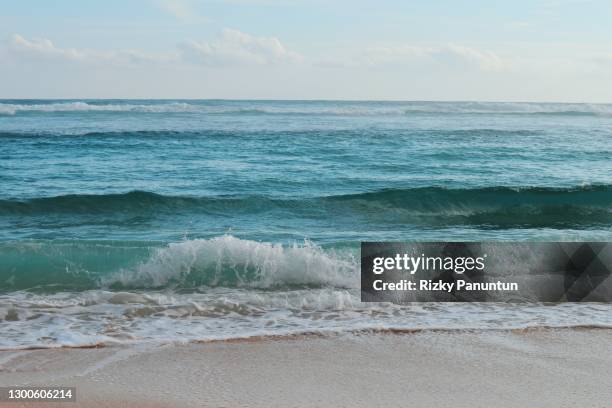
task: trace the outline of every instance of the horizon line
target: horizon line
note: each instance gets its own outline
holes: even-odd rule
[[[401,99],[337,99],[315,98],[305,98],[301,99],[295,98],[165,98],[167,97],[152,98],[136,97],[132,98],[100,97],[63,97],[59,98],[47,97],[34,98],[28,97],[19,97],[15,98],[7,97],[1,97],[0,101],[80,101],[78,100],[95,101],[129,100],[136,101],[199,101],[254,102],[355,102],[360,102],[419,103],[492,103],[545,104],[580,104],[611,105],[612,101],[607,102],[571,101],[535,100],[534,101],[518,100],[490,100],[462,99]]]

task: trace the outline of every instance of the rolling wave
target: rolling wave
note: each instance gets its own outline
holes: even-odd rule
[[[363,133],[350,130],[328,130],[324,132],[317,130],[281,130],[283,131],[249,129],[248,131],[238,131],[234,130],[228,131],[213,129],[183,130],[131,130],[109,131],[81,132],[77,129],[70,129],[54,132],[0,131],[0,138],[44,138],[65,137],[89,139],[155,139],[203,137],[210,138],[237,138],[246,137],[250,138],[269,137],[280,137],[284,138],[305,136],[320,138],[325,136],[338,137],[364,137]],[[431,129],[410,131],[413,136],[462,137],[493,137],[532,136],[541,135],[542,131],[519,129],[515,130],[488,128],[473,128],[469,129]]]
[[[437,187],[429,187],[410,189],[391,189],[367,193],[330,197],[330,201],[349,204],[354,209],[361,212],[375,212],[380,216],[390,217],[396,221],[415,222],[432,225],[476,225],[506,228],[511,227],[556,227],[563,228],[575,225],[583,227],[590,225],[610,225],[612,221],[612,186],[604,185],[593,185],[580,187],[560,188],[536,187],[512,188],[508,187],[464,188],[452,189]]]
[[[84,213],[133,212],[143,211],[149,209],[155,210],[176,209],[194,207],[209,200],[205,198],[170,196],[165,196],[154,193],[142,191],[132,191],[127,193],[107,194],[99,195],[77,194],[52,197],[35,198],[27,200],[0,200],[0,215],[15,214],[28,215],[58,213]]]
[[[70,216],[81,215],[101,216],[106,215],[152,217],[167,214],[189,214],[195,216],[242,215],[252,215],[277,211],[297,217],[358,217],[365,222],[411,223],[421,225],[486,225],[504,227],[533,227],[542,226],[557,227],[599,225],[612,225],[612,185],[593,185],[587,186],[564,188],[530,187],[519,188],[501,187],[473,188],[457,188],[429,187],[402,189],[391,189],[344,195],[295,198],[279,198],[260,195],[244,196],[210,196],[202,197],[180,196],[167,196],[144,191],[99,195],[69,195],[21,200],[0,200],[0,216],[47,216],[54,214]]]

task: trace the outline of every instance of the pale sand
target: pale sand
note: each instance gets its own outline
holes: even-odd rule
[[[112,347],[97,349],[65,349],[12,352],[0,352],[0,385],[49,385],[76,386],[78,403],[49,403],[36,406],[59,407],[363,407],[381,406],[477,408],[482,407],[612,407],[612,329],[576,330],[564,329],[521,332],[480,332],[476,333],[434,332],[399,334],[343,335],[326,338],[265,339],[156,347]],[[5,402],[6,407],[34,406]]]

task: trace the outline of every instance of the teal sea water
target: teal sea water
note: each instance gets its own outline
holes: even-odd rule
[[[65,100],[0,100],[0,348],[75,346],[127,342],[204,340],[258,335],[381,329],[460,328],[509,328],[535,326],[612,325],[612,307],[602,304],[529,305],[428,304],[403,306],[359,303],[359,241],[612,240],[612,105],[526,103],[414,102]]]

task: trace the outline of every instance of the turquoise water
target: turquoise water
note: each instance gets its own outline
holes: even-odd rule
[[[463,313],[472,306],[437,306],[423,315],[408,307],[361,304],[358,300],[358,246],[360,241],[410,240],[612,240],[612,105],[520,103],[358,102],[294,101],[0,100],[0,327],[5,330],[0,342],[5,347],[76,345],[115,341],[163,339],[199,339],[314,330],[348,330],[353,328],[559,324],[609,324],[612,319],[606,306],[579,306],[588,309],[546,308],[536,312],[526,307]],[[106,332],[110,320],[115,328]]]

